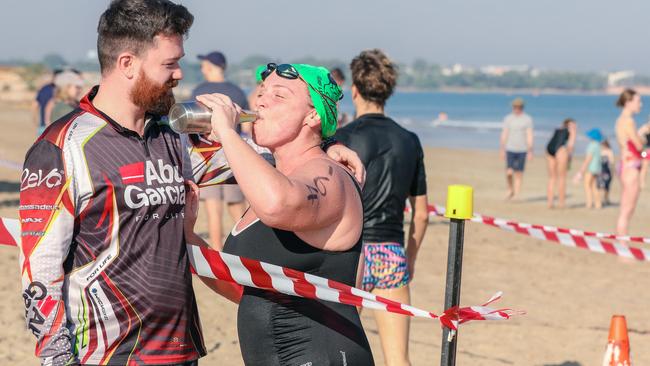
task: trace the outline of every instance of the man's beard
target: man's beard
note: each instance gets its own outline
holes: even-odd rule
[[[146,76],[142,69],[130,94],[131,100],[134,104],[149,113],[161,116],[167,115],[171,106],[175,103],[175,99],[172,90],[178,84],[178,80],[170,80],[161,85]]]

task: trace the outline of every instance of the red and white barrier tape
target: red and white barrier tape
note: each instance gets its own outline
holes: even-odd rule
[[[438,319],[443,326],[456,330],[458,325],[469,321],[480,320],[505,320],[516,313],[510,309],[493,309],[486,306],[502,298],[500,291],[481,306],[455,307],[448,309],[440,316],[433,313],[371,294],[345,284],[291,269],[247,258],[219,252],[209,248],[188,244],[187,248],[193,271],[200,276],[301,297],[315,299],[380,310],[416,317]],[[18,246],[20,235],[20,226],[18,220],[4,218],[0,219],[0,245]]]
[[[586,249],[594,252],[610,254],[642,261],[650,261],[650,250],[641,248],[631,247],[622,243],[616,242],[612,243],[601,239],[606,238],[621,241],[628,241],[650,243],[650,238],[624,236],[570,229],[560,228],[552,226],[521,223],[510,220],[475,214],[470,221],[481,223],[509,231],[533,237],[538,239],[556,242],[566,246]],[[445,212],[445,208],[438,205],[428,205],[429,215],[443,216]],[[409,207],[406,211],[410,211]]]
[[[547,225],[541,225],[522,223],[510,220],[495,218],[488,216],[478,215],[478,213],[473,221],[480,222],[478,221],[492,220],[499,225],[504,225],[515,226],[524,229],[537,229],[549,232],[571,235],[575,237],[590,237],[620,241],[634,242],[650,244],[650,237],[630,236],[624,236],[608,233],[585,231],[577,229],[560,228],[558,227]],[[442,212],[444,215],[444,208],[436,205],[429,206],[429,209],[434,211]]]
[[[215,251],[209,248],[192,245],[188,245],[188,251],[191,261],[197,274],[204,277],[222,280],[246,286],[279,292],[290,295],[322,300],[384,311],[411,316],[438,319],[442,325],[455,330],[458,324],[473,320],[499,320],[508,319],[514,312],[510,309],[492,309],[486,306],[501,298],[501,293],[497,293],[488,301],[480,306],[448,309],[440,316],[430,312],[374,295],[370,293],[341,283],[298,271],[259,261]]]

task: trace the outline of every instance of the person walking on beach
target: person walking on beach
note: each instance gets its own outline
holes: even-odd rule
[[[603,140],[603,136],[600,130],[596,128],[587,131],[586,136],[591,140],[588,145],[583,163],[574,178],[574,182],[578,182],[582,179],[584,183],[586,202],[586,208],[590,209],[593,208],[600,209],[602,206],[601,198],[597,186],[597,177],[602,173],[601,154],[601,143]]]
[[[209,239],[213,248],[220,250],[223,244],[223,238],[222,225],[224,204],[233,221],[238,220],[244,213],[246,201],[238,185],[234,184],[220,184],[201,188],[200,199],[204,201],[207,215]],[[201,60],[201,71],[206,81],[198,85],[192,92],[192,100],[195,100],[198,95],[218,93],[226,95],[236,104],[243,109],[249,109],[248,99],[242,89],[225,79],[225,72],[227,64],[224,54],[218,51],[214,51],[197,57]],[[241,125],[236,129],[241,133]]]
[[[214,142],[203,142],[197,146],[190,137],[173,132],[164,118],[174,101],[172,90],[183,76],[179,63],[184,54],[183,41],[194,19],[186,8],[166,0],[114,0],[99,19],[97,43],[101,80],[81,101],[79,108],[50,125],[26,154],[20,189],[21,249],[19,258],[27,328],[37,337],[35,353],[43,365],[196,365],[198,358],[206,354],[193,289],[184,231],[185,181],[192,180],[204,184],[231,178],[224,154]],[[328,152],[335,156],[344,156],[348,150],[337,146],[338,151]]]
[[[375,49],[362,52],[351,61],[352,81],[351,92],[357,118],[336,132],[335,138],[358,153],[367,169],[367,181],[362,193],[364,212],[363,240],[364,244],[363,289],[378,295],[404,303],[410,303],[409,282],[414,279],[416,258],[428,224],[427,191],[423,150],[417,135],[406,130],[384,114],[384,106],[394,90],[397,79],[397,67],[382,51]],[[378,328],[386,365],[410,365],[408,349],[410,317],[376,311],[374,315]],[[407,198],[413,207],[411,222],[406,239],[404,231],[404,209]]]
[[[554,207],[555,191],[556,185],[558,194],[558,208],[565,208],[566,188],[566,178],[575,143],[577,131],[577,124],[575,120],[568,118],[563,122],[561,127],[556,129],[546,148],[546,156],[549,179],[547,187],[547,205],[550,209]]]
[[[506,179],[508,188],[506,199],[512,199],[518,197],[521,188],[526,160],[531,160],[533,156],[533,120],[528,114],[524,113],[524,101],[520,98],[516,98],[512,103],[512,112],[504,118],[503,126],[500,141],[500,154],[501,158],[506,160]]]
[[[643,152],[644,143],[638,133],[633,116],[639,113],[642,105],[640,96],[634,89],[626,89],[621,94],[616,102],[616,106],[621,108],[621,112],[616,122],[615,129],[617,140],[621,154],[620,170],[621,192],[621,196],[619,210],[619,215],[617,220],[616,231],[618,235],[627,235],[630,219],[635,210],[639,195],[640,189],[640,172],[645,154]]]

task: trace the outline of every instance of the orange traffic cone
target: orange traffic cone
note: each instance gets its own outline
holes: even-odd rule
[[[613,315],[611,321],[607,348],[603,362],[603,366],[631,366],[630,355],[630,348],[625,316],[621,315]]]

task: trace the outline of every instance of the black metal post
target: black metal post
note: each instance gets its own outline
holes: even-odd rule
[[[452,218],[450,224],[447,271],[446,278],[445,299],[444,310],[459,305],[461,284],[462,263],[464,232],[464,220]],[[450,336],[451,330],[443,326],[443,331],[441,357],[441,366],[454,366],[456,362],[456,342],[458,335],[457,333]]]

